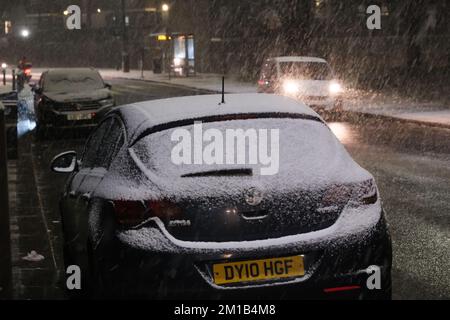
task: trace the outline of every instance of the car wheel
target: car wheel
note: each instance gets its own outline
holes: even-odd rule
[[[88,240],[85,250],[76,253],[77,258],[72,256],[73,253],[64,245],[64,260],[67,271],[68,266],[74,265],[79,267],[81,272],[81,289],[69,289],[66,282],[64,284],[68,298],[76,300],[93,299],[101,297],[102,289],[101,280],[97,271],[93,257],[93,253],[92,246]],[[66,281],[69,275],[66,272]]]
[[[367,288],[365,288],[362,292],[361,300],[391,300],[392,298],[392,288],[391,273],[390,268],[388,268],[384,270],[388,270],[383,277],[382,275],[380,286],[380,289],[373,289],[371,290]]]
[[[62,278],[62,285],[65,290],[66,294],[69,299],[81,299],[83,298],[85,294],[84,290],[73,289],[69,289],[68,282],[69,282],[68,275],[69,266],[78,265],[74,258],[73,258],[67,245],[63,245],[63,256],[65,269],[64,270],[64,275]],[[82,277],[83,279],[83,274]]]
[[[89,258],[90,273],[92,284],[92,294],[94,298],[114,297],[114,289],[112,285],[110,277],[107,270],[111,270],[111,265],[114,265],[116,260],[112,259],[114,251],[113,239],[115,234],[115,219],[109,213],[108,209],[110,204],[94,200],[90,203],[89,213],[88,234],[88,241],[89,245],[87,250]]]
[[[378,297],[379,300],[392,300],[392,285],[391,272],[390,267],[388,273],[386,277],[384,277],[382,285],[382,289]]]

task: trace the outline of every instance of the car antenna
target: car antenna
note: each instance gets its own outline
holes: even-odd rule
[[[225,76],[222,76],[222,96],[221,103],[219,103],[219,105],[221,104],[225,104],[225,89],[224,91],[225,87]]]

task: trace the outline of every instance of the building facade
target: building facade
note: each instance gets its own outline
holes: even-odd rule
[[[393,72],[423,67],[434,70],[449,69],[449,3],[445,0],[390,1],[386,0],[352,0],[346,1],[328,0],[140,0],[19,0],[2,4],[0,47],[3,56],[13,61],[26,54],[36,65],[49,66],[76,66],[89,64],[98,67],[120,67],[123,51],[129,52],[131,68],[138,68],[143,64],[146,69],[152,69],[161,57],[166,68],[176,58],[174,38],[166,43],[155,41],[155,35],[186,35],[193,44],[189,54],[197,72],[232,73],[246,79],[255,79],[264,58],[276,55],[313,55],[327,58],[341,76],[358,81],[375,74],[387,77]],[[64,12],[69,4],[79,5],[82,13],[82,30],[67,30],[65,23],[67,16]],[[381,9],[381,30],[369,30],[366,25],[368,5],[377,4]],[[30,35],[26,38],[19,36],[24,28],[29,30]]]

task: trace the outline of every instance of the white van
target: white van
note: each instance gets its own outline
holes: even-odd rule
[[[343,88],[335,78],[333,71],[325,59],[313,57],[295,56],[286,56],[267,59],[262,67],[258,84],[258,92],[263,93],[275,93],[289,96],[297,98],[314,109],[338,109],[342,108],[342,100]]]

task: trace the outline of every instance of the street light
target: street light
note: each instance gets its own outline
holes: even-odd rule
[[[162,7],[162,11],[165,12],[169,11],[169,5],[167,4],[163,4]]]
[[[68,10],[64,10],[63,13],[66,17],[69,13]]]
[[[97,13],[101,13],[101,9],[99,8],[97,8]]]
[[[21,32],[21,36],[25,38],[29,37],[30,33],[31,32],[27,29],[22,29]]]

